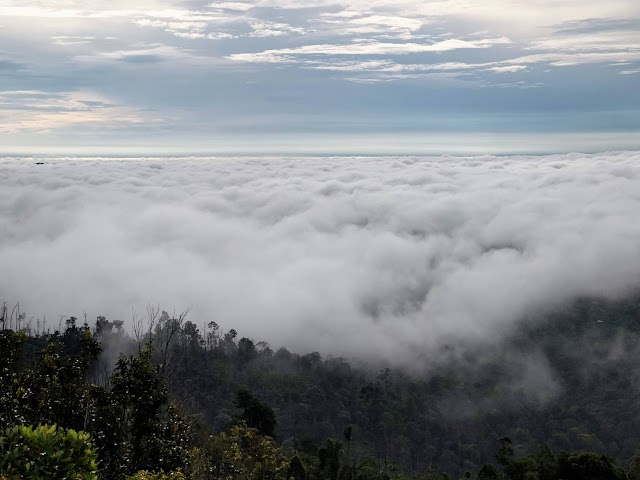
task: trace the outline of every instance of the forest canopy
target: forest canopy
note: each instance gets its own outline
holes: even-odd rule
[[[14,310],[4,309],[0,334],[0,417],[1,443],[0,472],[8,478],[32,475],[46,467],[16,449],[17,445],[33,453],[49,442],[79,446],[58,449],[70,458],[64,465],[78,469],[73,478],[171,478],[377,479],[388,478],[528,478],[640,478],[639,432],[640,400],[637,369],[640,302],[637,296],[618,301],[583,299],[517,330],[499,348],[468,350],[421,370],[380,367],[312,353],[299,354],[242,336],[234,328],[224,332],[214,321],[198,326],[186,313],[175,315],[152,309],[148,319],[126,332],[123,322],[99,317],[90,325],[71,316],[58,331],[38,327]],[[50,447],[47,466],[56,464]],[[75,459],[76,451],[86,452],[86,457]],[[52,478],[71,478],[68,472]]]

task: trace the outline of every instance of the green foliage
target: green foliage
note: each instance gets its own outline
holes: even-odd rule
[[[163,472],[155,473],[143,470],[136,473],[135,475],[127,477],[127,480],[187,480],[184,474],[180,472],[173,472],[165,473]]]
[[[100,345],[86,328],[77,328],[73,316],[67,323],[69,327],[63,335],[55,334],[37,338],[33,343],[23,333],[6,330],[0,332],[0,344],[3,357],[5,361],[0,382],[0,397],[3,407],[0,414],[0,429],[19,424],[56,424],[81,431],[85,426],[85,413],[87,405],[85,376],[89,368],[100,352]],[[36,353],[32,352],[34,346],[38,347]]]
[[[21,403],[19,399],[21,392],[16,389],[19,382],[18,371],[18,365],[23,356],[24,346],[27,341],[27,337],[24,333],[7,330],[0,330],[0,430],[9,426],[24,422]]]
[[[20,425],[53,424],[89,433],[101,460],[102,476],[107,480],[120,479],[139,470],[160,471],[173,471],[186,465],[190,440],[189,428],[170,404],[166,384],[159,378],[156,367],[151,360],[152,353],[149,347],[136,355],[120,357],[109,381],[110,389],[87,383],[87,376],[102,348],[86,326],[78,327],[73,317],[66,322],[67,328],[64,333],[47,334],[37,337],[27,337],[24,333],[0,330],[0,355],[4,361],[0,377],[0,427],[3,429]],[[118,323],[112,324],[99,317],[100,336],[108,335]]]
[[[511,445],[511,441],[507,438],[502,438],[500,449],[497,457],[504,470],[503,474],[499,473],[492,465],[488,464],[483,466],[478,473],[477,480],[492,480],[496,479],[515,480],[554,480],[558,479],[571,480],[626,480],[627,476],[623,470],[617,467],[609,457],[591,452],[562,452],[555,457],[547,446],[542,446],[537,453],[522,457],[515,457]]]
[[[249,427],[257,429],[260,435],[266,435],[274,438],[276,422],[275,412],[266,404],[261,402],[257,399],[246,389],[242,389],[238,391],[236,399],[236,407],[244,411],[237,418],[238,420],[246,423]]]
[[[23,350],[28,338],[26,334],[22,332],[15,332],[11,330],[0,330],[0,364],[4,367],[9,368],[15,365],[21,359]]]
[[[307,480],[307,472],[305,467],[298,455],[294,455],[289,462],[289,466],[287,472],[287,477],[292,480]]]
[[[235,409],[237,389],[246,386],[276,413],[277,423],[273,431],[279,441],[295,441],[296,450],[305,436],[317,447],[327,438],[344,440],[344,464],[361,463],[370,458],[379,464],[396,462],[405,471],[418,474],[433,466],[449,473],[454,478],[461,478],[466,471],[477,472],[483,464],[496,461],[496,438],[510,437],[515,455],[536,450],[540,444],[548,444],[555,452],[584,450],[616,456],[626,463],[636,450],[639,441],[636,419],[640,417],[640,390],[635,389],[640,352],[639,296],[616,302],[585,300],[568,305],[545,317],[533,318],[507,337],[502,349],[469,351],[456,362],[440,361],[423,372],[417,363],[412,374],[394,369],[375,372],[365,366],[356,368],[341,358],[322,358],[317,352],[302,356],[283,349],[261,349],[235,332],[221,333],[218,325],[203,330],[201,348],[181,350],[176,356],[179,373],[170,379],[170,389],[181,398],[188,397],[194,411],[202,415],[203,422],[218,431],[227,424],[223,421]],[[538,466],[513,463],[513,475],[521,475]],[[354,437],[349,441],[343,434],[346,425],[354,425]],[[302,457],[312,476],[311,462]],[[521,371],[529,372],[525,380]]]
[[[490,464],[485,464],[479,471],[476,478],[478,480],[498,480],[502,477],[500,475],[494,466]]]
[[[626,476],[623,471],[615,466],[609,457],[590,452],[578,452],[574,453],[564,453],[559,456],[557,478],[562,478],[566,480],[625,480]]]
[[[596,471],[603,478],[619,479],[620,471],[611,457],[627,463],[639,446],[637,419],[640,415],[640,391],[635,388],[640,354],[640,296],[618,302],[585,300],[523,325],[496,351],[468,352],[453,364],[443,360],[423,374],[387,369],[378,372],[354,366],[339,358],[324,359],[316,352],[302,356],[239,336],[233,328],[224,334],[217,324],[182,322],[163,313],[157,326],[133,341],[119,323],[98,318],[95,335],[70,317],[63,332],[32,337],[8,330],[0,331],[0,428],[24,424],[52,423],[89,433],[97,451],[104,480],[120,480],[143,470],[147,476],[180,470],[191,478],[242,478],[257,469],[269,477],[273,465],[278,474],[313,480],[375,480],[403,478],[444,479],[444,470],[453,478],[497,478],[507,480],[578,478]],[[258,438],[276,437],[287,453],[270,440],[283,464],[252,460],[249,438],[232,443],[233,431],[208,438],[212,432],[221,432],[235,421],[238,428],[254,427]],[[174,397],[193,417],[195,425],[189,427],[171,404]],[[628,478],[640,480],[640,455],[628,464]],[[116,352],[140,352],[116,361]],[[521,369],[533,368],[525,382]]]
[[[88,434],[71,430],[58,429],[55,425],[42,425],[35,428],[31,426],[18,426],[6,429],[0,440],[0,473],[10,478],[43,479],[75,479],[90,480],[97,479],[97,454],[93,448]]]
[[[640,480],[640,451],[636,453],[631,459],[628,466],[628,480]]]
[[[496,458],[499,464],[503,466],[509,465],[510,461],[514,454],[514,451],[512,447],[512,440],[508,437],[504,437],[500,439],[500,448]]]
[[[340,468],[342,453],[342,446],[340,442],[332,439],[327,439],[322,447],[318,450],[318,455],[320,462],[319,467],[323,477],[329,480],[337,480]]]
[[[111,379],[111,393],[102,400],[106,403],[105,410],[110,414],[108,423],[118,427],[114,432],[118,449],[109,451],[109,461],[111,469],[126,472],[143,470],[154,471],[173,471],[185,466],[187,462],[189,441],[188,427],[169,404],[166,385],[157,374],[157,367],[151,362],[152,349],[147,347],[136,355],[124,356],[119,359]],[[106,444],[105,452],[112,446]]]
[[[276,446],[270,437],[260,435],[257,430],[241,423],[232,427],[230,432],[212,436],[203,447],[193,452],[192,461],[193,477],[204,480],[214,479],[263,480],[286,480],[289,467],[289,463],[286,456],[282,450]]]

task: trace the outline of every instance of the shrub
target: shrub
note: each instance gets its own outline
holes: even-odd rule
[[[10,479],[18,478],[35,479],[58,479],[91,480],[97,479],[97,455],[91,444],[89,434],[72,430],[59,429],[54,425],[44,425],[36,427],[19,425],[15,427],[6,429],[0,437],[0,476],[4,476]]]
[[[186,477],[180,472],[158,473],[154,473],[146,471],[139,471],[134,475],[126,478],[129,480],[186,480]]]

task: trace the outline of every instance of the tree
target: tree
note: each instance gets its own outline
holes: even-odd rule
[[[206,479],[245,480],[286,480],[290,465],[283,451],[276,446],[271,438],[260,435],[258,430],[248,427],[245,423],[241,422],[231,428],[230,432],[212,436],[204,447],[199,452],[195,463],[197,468],[196,475],[200,478]]]
[[[307,480],[307,473],[305,468],[299,456],[295,455],[290,459],[287,475],[288,478],[294,480]]]
[[[558,456],[558,465],[557,478],[562,478],[566,480],[624,480],[626,477],[623,471],[615,466],[607,456],[589,452],[576,452],[574,453],[563,453]]]
[[[12,428],[7,428],[0,436],[0,475],[5,475],[9,478],[56,479],[64,480],[68,479],[97,480],[96,474],[98,470],[97,455],[88,434],[72,430],[58,429],[56,425],[43,425],[36,427],[19,425]]]
[[[112,378],[112,388],[109,403],[119,408],[116,414],[120,419],[121,435],[125,442],[124,459],[128,461],[128,471],[132,473],[141,470],[158,471],[156,470],[172,471],[185,466],[187,459],[187,447],[189,439],[187,427],[169,404],[166,385],[158,376],[157,369],[151,361],[152,347],[148,346],[136,355],[121,357],[118,362]]]
[[[490,464],[485,464],[479,471],[477,475],[477,480],[498,480],[501,478],[500,475],[494,466]]]
[[[254,343],[249,338],[243,337],[238,343],[238,347],[237,352],[240,363],[243,365],[247,364],[257,356],[257,352]]]
[[[275,412],[266,404],[261,402],[257,399],[246,389],[242,389],[237,392],[235,406],[243,411],[236,419],[246,423],[249,427],[254,428],[258,431],[260,435],[264,435],[274,437],[276,422]]]
[[[55,424],[78,430],[85,430],[88,401],[85,380],[86,373],[99,354],[101,349],[99,344],[87,329],[80,329],[73,327],[62,335],[57,334],[45,336],[30,345],[26,335],[5,330],[2,334],[2,343],[7,343],[9,356],[19,355],[14,360],[7,363],[8,369],[3,368],[3,377],[0,381],[1,395],[7,396],[7,409],[0,413],[0,418],[3,427],[12,426],[18,423],[27,424]],[[27,352],[30,348],[30,362]],[[25,337],[16,344],[18,339]],[[11,379],[10,383],[5,381]]]
[[[640,480],[640,450],[634,454],[629,463],[628,468],[628,476],[629,480]]]
[[[507,466],[513,457],[514,453],[512,446],[512,440],[508,437],[504,437],[500,439],[500,447],[499,451],[496,456],[499,464],[503,466]]]
[[[340,442],[332,439],[327,439],[324,444],[319,450],[318,455],[320,462],[320,469],[323,473],[325,478],[332,480],[337,480],[340,467],[340,460],[342,453],[342,447]]]
[[[351,442],[353,430],[353,425],[349,425],[344,428],[343,432],[343,436],[346,442],[347,446],[347,463],[350,467],[351,465]]]

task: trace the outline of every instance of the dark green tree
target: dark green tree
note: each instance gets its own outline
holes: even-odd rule
[[[319,467],[322,474],[323,478],[330,480],[337,480],[341,462],[342,450],[342,446],[339,441],[331,439],[327,439],[322,447],[318,450],[318,457],[320,462]]]
[[[307,480],[307,472],[299,456],[295,454],[291,459],[289,463],[289,467],[287,473],[288,478],[295,480]]]
[[[235,405],[238,409],[243,409],[242,413],[235,420],[243,421],[251,428],[258,430],[259,434],[274,437],[276,424],[276,417],[274,411],[266,404],[261,402],[257,399],[246,389],[240,389],[237,394]]]
[[[625,480],[627,475],[619,468],[615,466],[609,457],[590,452],[576,452],[574,453],[563,453],[558,456],[558,463],[557,478],[561,478],[567,480]]]
[[[241,365],[247,364],[257,356],[257,351],[253,341],[243,336],[238,343],[237,353]]]
[[[494,466],[490,464],[485,464],[479,471],[476,478],[478,480],[500,480],[501,476]]]
[[[186,426],[169,403],[166,384],[158,377],[157,368],[151,361],[152,348],[148,346],[136,355],[124,356],[119,359],[111,381],[112,386],[109,402],[116,407],[115,413],[122,421],[113,426],[121,426],[120,434],[126,446],[123,456],[131,473],[141,470],[158,471],[156,470],[173,471],[186,465],[189,438]]]

